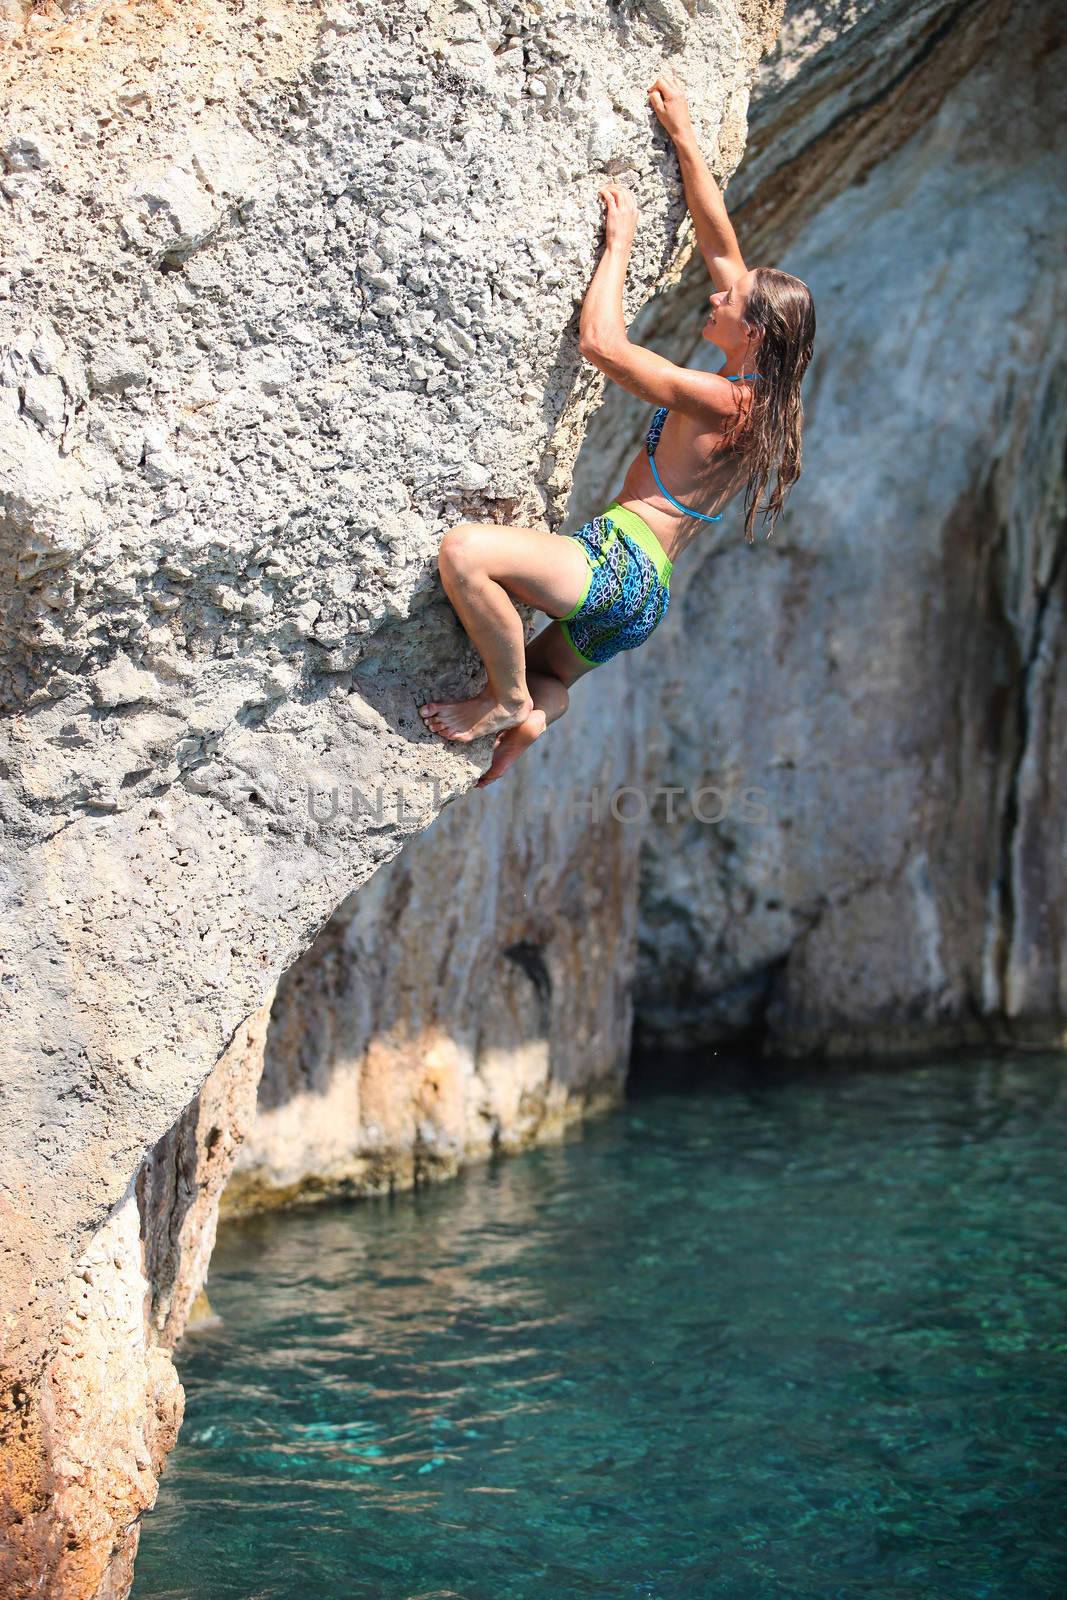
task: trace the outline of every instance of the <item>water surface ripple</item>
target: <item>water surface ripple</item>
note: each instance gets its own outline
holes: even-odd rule
[[[493,1163],[419,1193],[264,1217],[222,1230],[208,1286],[222,1325],[191,1336],[179,1352],[187,1419],[143,1531],[133,1600],[698,1600],[1056,1600],[1067,1593],[1064,1286],[1067,1281],[1064,1059],[1032,1056],[858,1071],[745,1075],[701,1092],[649,1095],[568,1134],[564,1143]]]

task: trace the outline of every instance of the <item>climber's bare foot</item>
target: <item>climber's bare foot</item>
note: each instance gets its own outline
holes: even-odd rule
[[[484,787],[496,780],[509,769],[540,735],[546,731],[547,723],[545,712],[537,707],[522,724],[499,733],[495,742],[492,763],[485,773],[476,781],[475,787]]]
[[[418,708],[427,726],[444,737],[459,742],[468,742],[487,735],[501,733],[523,724],[533,712],[533,699],[527,694],[523,701],[510,707],[500,703],[489,689],[467,700],[446,703],[428,702]]]

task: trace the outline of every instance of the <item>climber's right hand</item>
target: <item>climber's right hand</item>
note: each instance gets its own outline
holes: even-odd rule
[[[648,91],[648,99],[657,117],[674,141],[693,133],[685,89],[675,73],[669,68],[661,72]]]

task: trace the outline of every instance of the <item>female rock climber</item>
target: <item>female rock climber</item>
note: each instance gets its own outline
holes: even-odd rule
[[[488,687],[468,700],[420,705],[426,726],[457,743],[493,735],[493,759],[477,786],[495,781],[568,707],[570,685],[620,651],[641,645],[667,614],[671,568],[703,524],[715,521],[742,486],[747,485],[745,537],[750,544],[758,501],[774,468],[778,479],[762,510],[767,538],[800,471],[803,412],[799,388],[814,347],[815,317],[811,295],[802,280],[774,268],[745,266],[718,187],[698,149],[683,87],[673,72],[665,71],[647,91],[652,108],[674,143],[699,247],[715,287],[702,336],[722,351],[726,361],[718,374],[682,367],[629,341],[623,314],[623,288],[637,221],[636,203],[625,187],[610,183],[598,192],[605,206],[605,248],[583,303],[579,333],[580,353],[621,387],[656,406],[645,444],[629,465],[619,497],[573,535],[496,524],[458,523],[443,535],[438,564],[444,589],[487,669]],[[513,598],[547,613],[554,620],[524,648],[524,628]]]

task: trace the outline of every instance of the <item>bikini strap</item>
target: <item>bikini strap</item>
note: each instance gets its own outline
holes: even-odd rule
[[[650,451],[650,465],[655,480],[660,490],[671,503],[686,514],[697,519],[712,522],[721,520],[723,514],[719,513],[712,515],[705,514],[686,506],[672,495],[666,488],[659,474],[653,453]]]

